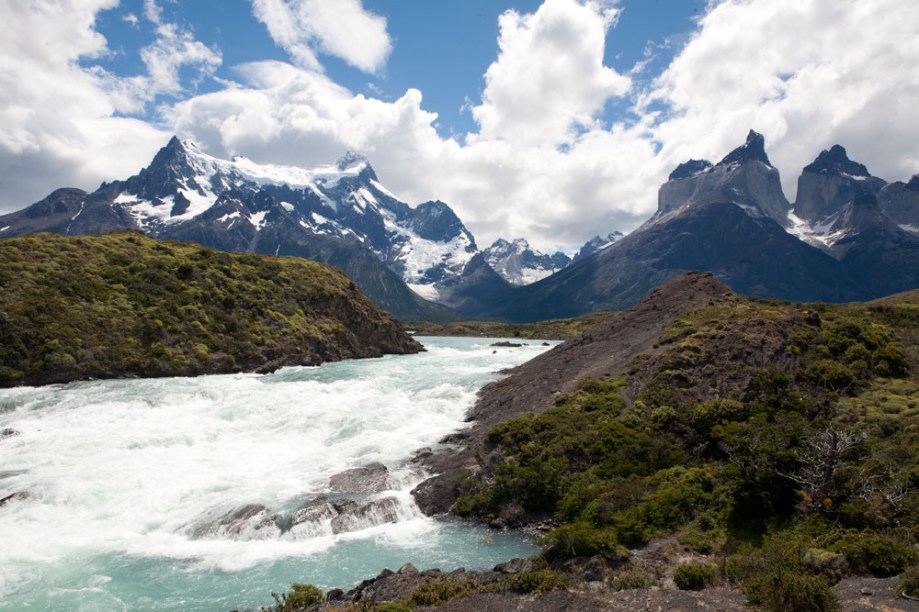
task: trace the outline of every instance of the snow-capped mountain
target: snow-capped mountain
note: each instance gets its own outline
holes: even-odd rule
[[[527,285],[542,279],[564,268],[571,262],[571,258],[561,252],[557,252],[551,255],[533,249],[525,239],[521,238],[516,239],[511,242],[499,238],[489,247],[482,251],[489,265],[503,278],[514,285]]]
[[[239,155],[228,161],[210,156],[191,143],[173,138],[154,158],[150,165],[126,180],[105,183],[92,194],[72,189],[59,190],[25,210],[3,217],[1,238],[40,230],[80,235],[132,227],[155,237],[195,241],[208,246],[236,251],[299,255],[343,266],[370,296],[390,310],[412,309],[406,296],[392,301],[393,282],[367,262],[366,254],[356,254],[355,245],[371,254],[423,298],[438,299],[441,289],[460,277],[468,261],[478,252],[473,237],[449,207],[441,202],[427,202],[413,208],[393,195],[381,184],[367,159],[350,151],[335,164],[311,169],[258,164]]]
[[[578,261],[587,257],[610,246],[625,236],[621,231],[615,231],[608,234],[605,238],[598,235],[588,241],[583,245],[579,249],[572,259],[572,263]]]

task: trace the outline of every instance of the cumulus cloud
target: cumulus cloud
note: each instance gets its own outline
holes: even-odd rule
[[[499,17],[499,56],[485,74],[486,84],[482,104],[470,109],[481,128],[475,139],[504,139],[524,146],[541,144],[554,145],[570,141],[581,130],[594,128],[597,115],[609,98],[628,93],[631,79],[602,64],[607,29],[616,21],[617,9],[592,3],[583,5],[571,0],[547,0],[535,13],[526,15],[510,10]]]
[[[11,210],[28,204],[60,186],[91,188],[102,181],[135,173],[168,137],[168,132],[145,121],[118,115],[142,113],[160,94],[178,96],[187,91],[180,78],[180,70],[191,69],[193,83],[212,74],[220,64],[220,53],[195,40],[187,28],[163,21],[161,7],[153,0],[145,0],[144,17],[154,25],[155,40],[140,52],[146,73],[125,78],[109,73],[91,61],[109,55],[106,39],[94,29],[98,12],[116,7],[118,0],[63,0],[59,2],[16,2],[0,4],[0,21],[17,24],[0,41],[0,172],[0,206]],[[137,16],[132,14],[129,23],[137,24]]]
[[[840,142],[854,158],[866,163],[872,172],[889,180],[904,179],[919,170],[919,124],[915,120],[915,110],[919,105],[919,81],[911,77],[919,60],[919,3],[899,0],[727,0],[716,5],[703,17],[694,36],[658,80],[644,102],[664,104],[670,113],[658,122],[653,135],[663,145],[662,158],[672,164],[691,156],[717,158],[737,143],[738,137],[751,127],[766,135],[768,154],[782,173],[786,194],[793,198],[800,169],[822,149]]]
[[[798,173],[820,150],[838,142],[877,175],[889,180],[904,179],[919,171],[918,81],[912,77],[919,60],[919,3],[900,0],[724,0],[712,3],[665,72],[652,79],[638,68],[624,77],[602,64],[605,37],[616,36],[617,6],[611,2],[548,0],[532,14],[508,12],[500,20],[499,53],[487,71],[481,100],[470,106],[478,131],[458,138],[443,138],[434,127],[438,116],[425,110],[422,92],[410,89],[393,102],[350,92],[323,73],[314,53],[331,53],[332,37],[322,40],[308,1],[254,0],[255,11],[282,48],[307,54],[293,62],[254,62],[237,67],[236,81],[213,93],[189,96],[160,110],[163,121],[184,138],[191,138],[214,155],[243,154],[258,162],[311,166],[330,162],[348,147],[368,154],[384,185],[412,204],[435,198],[450,203],[484,247],[497,237],[526,237],[537,248],[580,243],[595,234],[634,228],[655,210],[657,189],[675,165],[693,156],[717,160],[742,142],[750,127],[766,134],[768,154],[782,174],[787,194],[792,197]],[[106,53],[105,41],[92,28],[94,14],[115,0],[69,0],[67,19],[36,13],[24,3],[0,3],[0,19],[28,26],[12,30],[0,43],[0,161],[14,172],[3,174],[5,204],[22,205],[8,194],[27,191],[25,175],[43,177],[43,194],[58,185],[95,186],[86,181],[125,177],[147,162],[169,136],[143,122],[112,117],[118,99],[98,76],[80,68],[77,61]],[[379,19],[376,40],[362,56],[347,36],[339,40],[341,57],[366,70],[379,70],[390,48],[384,20]],[[633,120],[603,124],[600,113],[611,100],[634,105]],[[357,16],[367,15],[356,1],[349,4]]]
[[[184,26],[164,21],[162,17],[162,7],[154,0],[144,0],[144,16],[155,27],[155,40],[139,52],[147,73],[126,78],[108,72],[97,66],[90,69],[108,91],[118,111],[124,113],[140,113],[161,94],[176,97],[186,91],[187,87],[182,81],[181,70],[187,69],[194,74],[190,80],[193,87],[214,74],[223,61],[219,49],[209,47],[194,38],[193,34]]]
[[[365,10],[359,0],[253,0],[253,10],[256,17],[264,24],[275,43],[287,51],[299,66],[314,70],[321,70],[321,65],[316,55],[317,50],[340,58],[364,72],[375,72],[384,66],[392,47],[387,30],[386,19]]]
[[[137,171],[141,156],[152,154],[163,133],[158,129],[140,120],[113,116],[115,107],[97,75],[80,67],[78,60],[101,57],[107,53],[106,40],[93,29],[96,13],[115,6],[116,0],[67,0],[55,3],[19,2],[0,3],[0,21],[13,25],[0,40],[0,204],[7,210],[19,208],[34,201],[59,186],[91,187],[102,180]]]

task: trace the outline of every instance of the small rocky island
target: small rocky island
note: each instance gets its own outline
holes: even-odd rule
[[[423,346],[402,331],[397,321],[370,301],[343,273],[329,266],[300,258],[228,253],[188,243],[158,241],[135,231],[124,231],[98,236],[69,237],[53,234],[37,234],[0,241],[0,387],[60,383],[93,378],[183,376],[238,372],[267,372],[291,365],[313,365],[338,360],[420,352]]]

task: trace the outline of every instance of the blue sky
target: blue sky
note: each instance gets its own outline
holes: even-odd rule
[[[768,154],[782,175],[786,195],[793,200],[799,171],[822,150],[838,142],[878,177],[904,181],[919,170],[919,79],[919,4],[913,0],[471,0],[32,0],[0,3],[0,20],[13,26],[0,42],[0,212],[18,209],[65,185],[92,190],[102,181],[134,175],[174,133],[220,158],[240,153],[258,162],[306,166],[328,163],[348,148],[367,154],[384,185],[411,204],[439,198],[452,206],[484,247],[497,238],[525,237],[541,249],[576,246],[598,233],[633,229],[655,211],[657,189],[675,165],[691,157],[716,160],[741,143],[750,128],[765,134]]]
[[[323,68],[331,79],[354,92],[393,101],[411,87],[423,92],[425,109],[438,114],[437,130],[442,136],[460,136],[477,128],[466,106],[479,101],[485,84],[483,74],[498,54],[498,17],[508,9],[530,14],[538,9],[542,0],[513,1],[476,0],[433,2],[429,0],[364,0],[364,9],[385,18],[393,46],[384,68],[369,74],[330,54],[321,54]],[[222,63],[212,77],[196,82],[194,71],[186,70],[188,90],[203,94],[223,88],[217,79],[234,79],[233,67],[243,63],[268,59],[285,61],[288,55],[275,44],[265,27],[257,21],[248,3],[238,1],[198,0],[191,2],[161,2],[162,19],[187,25],[198,41],[222,53]],[[705,10],[706,0],[623,0],[616,5],[622,9],[615,28],[607,32],[603,63],[623,73],[631,71],[638,63],[650,59],[641,77],[648,82],[664,69],[695,28],[694,19]],[[144,18],[144,0],[124,0],[116,7],[99,13],[95,29],[107,38],[111,52],[107,57],[84,59],[84,66],[100,65],[116,74],[130,76],[144,71],[140,51],[156,39],[156,25]],[[628,115],[628,104],[608,104],[601,116],[609,123]],[[137,115],[155,121],[154,104]]]

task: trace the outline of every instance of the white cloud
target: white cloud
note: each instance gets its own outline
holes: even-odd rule
[[[738,137],[751,127],[765,134],[767,150],[774,164],[781,170],[787,195],[793,198],[799,171],[822,150],[838,142],[847,148],[851,156],[867,164],[873,173],[889,180],[904,179],[919,170],[919,127],[915,109],[919,108],[919,82],[913,77],[919,61],[919,4],[908,0],[728,0],[715,5],[700,23],[700,28],[658,81],[649,99],[669,105],[675,116],[662,121],[653,132],[663,145],[662,158],[671,164],[695,155],[717,159],[738,142]]]
[[[145,74],[125,78],[108,72],[98,66],[90,69],[97,77],[109,93],[112,101],[118,111],[124,113],[140,113],[160,95],[176,97],[186,91],[186,86],[182,83],[181,72],[183,68],[193,70],[194,74],[190,84],[195,87],[206,78],[213,76],[222,63],[222,56],[218,49],[208,47],[196,39],[186,27],[163,21],[161,7],[153,0],[144,0],[144,16],[154,25],[156,36],[152,43],[141,49],[140,56],[146,70]]]
[[[485,74],[486,85],[482,104],[471,108],[472,115],[481,127],[477,139],[503,139],[522,145],[554,145],[571,141],[579,129],[593,129],[597,114],[611,97],[624,95],[630,90],[631,80],[602,64],[606,33],[616,18],[616,9],[592,3],[584,5],[572,0],[547,0],[534,14],[522,15],[510,9],[499,17],[499,56]]]
[[[890,180],[904,179],[919,171],[919,82],[913,77],[919,61],[919,4],[908,0],[727,0],[713,4],[664,74],[652,83],[638,84],[602,65],[604,37],[617,15],[614,3],[549,0],[531,16],[507,12],[501,21],[501,51],[486,74],[486,89],[474,112],[480,131],[461,140],[440,137],[434,127],[438,116],[425,110],[421,91],[411,89],[391,103],[351,92],[323,74],[318,63],[255,62],[238,67],[238,83],[225,81],[223,90],[182,100],[163,110],[162,119],[182,137],[193,138],[214,155],[243,154],[259,162],[311,165],[330,162],[348,147],[367,153],[384,184],[412,204],[436,198],[450,203],[484,247],[496,238],[524,236],[543,251],[559,243],[577,244],[596,234],[633,228],[655,210],[657,189],[675,165],[691,157],[721,158],[753,128],[765,134],[768,153],[782,174],[789,197],[800,170],[824,148],[838,142],[876,174]],[[118,101],[95,75],[79,68],[76,60],[106,53],[105,41],[92,28],[94,14],[115,0],[70,0],[66,18],[25,8],[25,3],[0,3],[0,19],[25,24],[0,41],[0,164],[12,170],[0,177],[3,206],[16,208],[29,201],[10,194],[43,194],[63,184],[93,188],[98,180],[126,177],[148,161],[169,135],[141,122],[111,117]],[[290,51],[298,44],[309,54],[323,50],[319,38],[304,37],[298,12],[306,4],[257,0],[256,9],[279,45]],[[603,126],[595,120],[606,101],[634,94],[642,87],[637,123]],[[389,48],[382,23],[383,41],[364,64],[379,67]]]
[[[23,207],[61,186],[78,186],[92,190],[99,182],[136,173],[168,138],[168,132],[139,119],[116,116],[117,112],[138,111],[158,93],[181,93],[177,72],[184,66],[204,66],[207,73],[219,59],[219,55],[195,42],[186,32],[170,24],[158,23],[157,40],[143,52],[149,74],[122,80],[98,68],[84,68],[80,62],[109,55],[106,40],[93,28],[99,11],[114,8],[118,0],[63,0],[56,2],[0,2],[0,22],[16,24],[0,40],[0,206],[8,210]],[[155,5],[148,3],[147,16]]]
[[[321,70],[321,66],[315,54],[317,50],[340,58],[364,72],[376,72],[384,66],[392,47],[387,30],[386,19],[365,10],[359,0],[253,0],[253,10],[256,17],[264,24],[275,43],[287,51],[299,66],[313,70]]]

